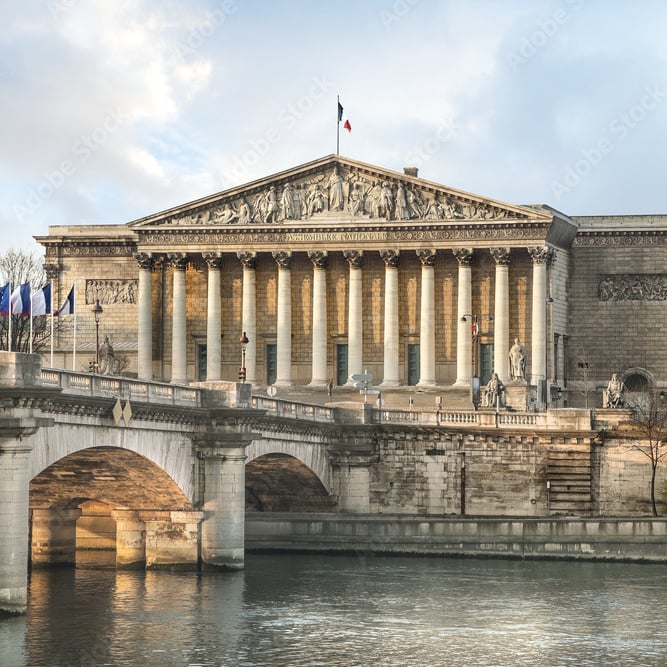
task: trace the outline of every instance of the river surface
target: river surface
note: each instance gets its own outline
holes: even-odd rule
[[[149,667],[203,667],[260,665],[423,666],[552,666],[667,665],[667,565],[318,555],[250,555],[244,571],[231,573],[118,572],[109,567],[95,567],[90,559],[79,568],[32,572],[27,616],[0,619],[0,665],[4,667],[93,667],[103,665]]]

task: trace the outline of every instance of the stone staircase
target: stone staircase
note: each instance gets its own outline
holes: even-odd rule
[[[561,448],[551,446],[547,448],[547,465],[546,476],[549,492],[548,512],[552,515],[564,515],[587,516],[591,514],[592,504],[590,445],[585,443],[575,445],[571,443]]]

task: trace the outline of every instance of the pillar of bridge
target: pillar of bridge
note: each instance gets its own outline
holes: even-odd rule
[[[116,567],[123,569],[144,569],[146,560],[146,537],[145,524],[138,511],[113,509],[111,514],[116,523]]]
[[[35,567],[57,565],[69,565],[74,566],[76,562],[76,523],[83,511],[79,508],[54,508],[37,508],[32,511],[31,565]]]
[[[23,387],[29,387],[33,402],[39,390],[41,367],[39,355],[22,354],[2,351],[0,355],[0,387],[11,389],[5,395],[2,415],[0,419],[0,613],[22,614],[26,612],[27,596],[27,577],[29,553],[29,510],[30,454],[37,443],[34,436],[45,427],[53,425],[53,419],[40,417],[37,410],[24,406],[21,394]]]
[[[203,467],[202,486],[200,493],[203,497],[202,509],[204,513],[201,526],[201,541],[200,548],[201,560],[204,567],[217,568],[240,569],[244,564],[245,472],[246,448],[257,435],[248,433],[217,432],[204,435],[198,443],[198,460]]]

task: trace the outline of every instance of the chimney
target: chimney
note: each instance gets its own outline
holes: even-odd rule
[[[404,174],[408,176],[417,177],[418,177],[418,168],[416,167],[404,167]]]

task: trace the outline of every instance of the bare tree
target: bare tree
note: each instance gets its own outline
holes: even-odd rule
[[[664,405],[664,394],[654,386],[636,396],[631,405],[631,420],[639,437],[636,443],[630,446],[630,450],[639,452],[648,458],[651,465],[651,474],[650,493],[653,515],[658,516],[655,497],[655,483],[657,467],[667,454],[667,412]]]
[[[579,347],[579,353],[577,359],[577,370],[578,383],[580,390],[584,397],[585,405],[586,410],[590,408],[590,394],[596,388],[592,380],[593,368],[588,358],[587,350],[582,342]]]
[[[30,283],[33,289],[41,287],[47,282],[42,259],[29,251],[9,249],[4,255],[0,255],[0,285],[11,283],[12,289],[21,284]],[[30,348],[30,317],[22,315],[12,315],[11,330],[12,341],[8,341],[9,327],[9,316],[0,316],[0,349],[11,350],[17,352],[28,352]],[[49,316],[34,316],[32,320],[32,347],[34,353],[46,348],[50,335],[50,327]]]

